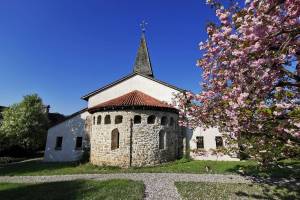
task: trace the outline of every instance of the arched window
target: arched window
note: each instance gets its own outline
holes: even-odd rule
[[[106,115],[104,121],[105,124],[111,124],[111,120],[110,115]]]
[[[97,125],[100,125],[101,123],[101,119],[102,119],[100,114],[97,118]]]
[[[165,116],[164,115],[161,119],[161,125],[167,125],[168,121],[167,117]]]
[[[173,127],[174,125],[174,118],[172,117],[171,116],[169,126]]]
[[[140,124],[141,122],[141,116],[139,115],[135,115],[134,118],[134,124]]]
[[[87,115],[85,122],[85,129],[87,130],[91,124],[89,123],[91,122],[90,119],[92,119],[88,116]]]
[[[157,118],[153,115],[152,115],[148,117],[147,122],[149,124],[154,124],[155,122],[155,118]]]
[[[119,148],[119,133],[118,129],[114,129],[111,133],[111,150],[114,150]]]
[[[94,115],[93,120],[93,125],[97,124],[96,123],[96,117]]]
[[[159,132],[159,149],[165,149],[166,137],[166,132],[162,130]]]
[[[115,117],[115,124],[119,124],[122,123],[123,117],[124,116],[118,115]]]

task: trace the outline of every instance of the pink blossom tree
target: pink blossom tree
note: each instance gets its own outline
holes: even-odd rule
[[[223,133],[230,133],[227,142],[238,142],[240,148],[231,148],[230,151],[244,151],[251,157],[257,160],[262,164],[276,163],[279,159],[289,158],[300,154],[299,146],[300,138],[300,0],[247,0],[242,8],[236,2],[225,8],[219,1],[207,0],[207,3],[212,5],[220,22],[207,25],[208,40],[200,43],[200,48],[203,52],[202,58],[198,60],[197,65],[203,70],[202,79],[202,92],[198,94],[186,93],[178,95],[181,118],[181,123],[193,127],[202,126],[206,127],[217,126]]]

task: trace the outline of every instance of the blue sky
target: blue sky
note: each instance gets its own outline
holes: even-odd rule
[[[206,39],[205,27],[208,22],[215,19],[213,10],[205,4],[204,0],[151,0],[146,1],[130,0],[5,0],[0,0],[0,105],[6,106],[20,101],[25,94],[36,93],[40,95],[46,104],[51,105],[51,111],[71,114],[86,106],[86,102],[79,98],[90,92],[132,72],[134,62],[141,34],[139,24],[144,18],[148,23],[146,35],[154,72],[156,78],[175,85],[179,87],[197,92],[200,88],[199,84],[202,72],[195,65],[197,59],[201,57],[201,53],[198,49],[198,43]]]

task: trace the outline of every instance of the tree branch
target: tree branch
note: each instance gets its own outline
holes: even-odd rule
[[[278,87],[282,87],[286,86],[299,87],[300,89],[300,82],[294,83],[286,81],[281,81],[275,86]]]
[[[287,76],[297,81],[298,82],[300,82],[300,76],[286,69],[281,65],[279,66],[278,66],[280,71],[284,72]]]

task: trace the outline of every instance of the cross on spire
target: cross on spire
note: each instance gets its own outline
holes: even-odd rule
[[[143,20],[140,25],[142,31],[144,34],[146,30],[146,26],[149,24],[144,20]]]

